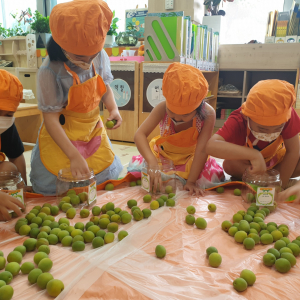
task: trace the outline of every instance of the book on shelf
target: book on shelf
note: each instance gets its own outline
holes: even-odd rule
[[[198,67],[202,65],[201,61],[217,63],[218,59],[219,41],[219,33],[205,25],[193,24],[190,16],[184,16],[184,12],[176,12],[172,13],[148,13],[146,20],[147,26],[146,30],[145,49],[145,61],[160,61],[182,61],[181,58],[186,58],[186,62]],[[158,47],[159,44],[163,47]],[[195,61],[200,61],[200,65],[199,63]]]

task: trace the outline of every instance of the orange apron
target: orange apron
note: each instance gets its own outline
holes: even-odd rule
[[[61,124],[68,138],[86,160],[89,167],[93,169],[95,174],[99,173],[110,166],[114,160],[114,154],[110,146],[108,137],[100,116],[99,104],[103,95],[106,93],[106,86],[101,77],[96,72],[93,63],[93,68],[95,76],[81,84],[78,75],[74,72],[64,63],[65,68],[73,78],[73,86],[69,89],[67,106],[62,111],[60,116]],[[39,136],[39,147],[41,160],[48,171],[57,176],[59,169],[70,167],[70,161],[66,155],[54,141],[47,131],[43,123]]]
[[[199,133],[196,127],[196,116],[193,120],[193,126],[190,128],[180,132],[171,135],[170,128],[171,120],[168,116],[168,123],[166,127],[165,131],[162,137],[160,136],[155,137],[150,141],[149,145],[152,151],[157,158],[161,155],[166,158],[172,160],[175,166],[181,165],[185,165],[185,171],[177,171],[176,174],[184,179],[188,179],[194,157],[196,147]]]
[[[283,159],[285,155],[286,151],[286,149],[284,145],[284,141],[281,135],[278,138],[265,148],[259,152],[263,155],[263,156],[266,163],[267,170],[269,170],[273,168],[280,163]],[[247,128],[247,133],[246,144],[245,146],[253,149],[253,147],[252,143],[249,138],[250,130],[251,129]]]

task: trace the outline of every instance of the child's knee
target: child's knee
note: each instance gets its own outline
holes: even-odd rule
[[[12,163],[7,161],[3,161],[5,162],[1,162],[0,165],[0,172],[11,172],[18,171],[17,167]]]

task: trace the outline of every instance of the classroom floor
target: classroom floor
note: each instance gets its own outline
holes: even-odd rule
[[[124,177],[126,175],[127,171],[127,167],[132,157],[132,156],[139,155],[139,152],[136,147],[134,143],[112,142],[113,146],[113,150],[115,154],[115,155],[119,156],[120,159],[123,166],[123,170],[121,174],[120,173],[120,177]],[[30,160],[31,158],[31,152],[33,151],[29,150],[31,151],[25,151],[24,154],[26,163],[27,173],[27,179],[28,185],[31,185],[29,176],[31,168]]]

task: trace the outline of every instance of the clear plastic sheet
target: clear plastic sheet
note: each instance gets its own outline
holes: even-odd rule
[[[272,245],[267,246],[259,245],[253,250],[247,251],[231,237],[221,229],[221,223],[225,220],[230,220],[232,215],[243,208],[241,197],[234,196],[231,187],[221,194],[211,191],[201,198],[192,197],[186,192],[177,192],[175,208],[164,207],[152,212],[152,216],[139,222],[133,221],[127,225],[120,224],[119,230],[127,230],[129,235],[119,243],[116,236],[115,242],[93,250],[91,244],[87,244],[84,252],[72,252],[71,247],[62,247],[62,245],[50,246],[51,250],[49,257],[53,260],[53,267],[50,271],[54,278],[61,279],[65,285],[65,289],[56,299],[91,299],[217,299],[296,299],[300,291],[299,283],[300,267],[299,262],[288,274],[280,274],[273,269],[265,267],[262,263],[262,257]],[[145,193],[139,186],[132,188],[119,188],[112,192],[98,192],[97,204],[100,206],[110,201],[114,202],[116,207],[129,210],[126,204],[129,199],[136,199],[141,209],[149,207],[149,203],[143,203],[142,199]],[[300,206],[293,204],[280,204],[276,212],[266,218],[267,222],[273,221],[279,224],[284,223],[290,226],[290,240],[295,239],[300,233]],[[19,275],[13,279],[11,284],[15,291],[13,299],[24,300],[51,299],[44,290],[40,290],[36,285],[29,286],[26,275]],[[0,225],[0,248],[6,255],[27,238],[16,235],[14,231],[15,220]],[[238,293],[233,289],[232,282],[244,268],[250,269],[256,274],[257,280],[254,286],[250,287],[243,293]],[[204,231],[185,223],[186,209],[187,205],[194,205],[196,209],[196,217],[204,217],[209,225]],[[215,269],[209,266],[205,251],[208,246],[216,246],[223,259],[221,266]],[[167,256],[163,259],[155,258],[155,247],[159,244],[164,245],[167,251]],[[28,209],[38,204],[44,204],[42,199],[29,200]],[[212,202],[217,205],[217,210],[214,214],[208,211],[207,205]],[[81,219],[78,214],[70,223],[74,224],[79,221],[86,223],[90,219]],[[23,261],[33,261],[34,252],[25,254]],[[46,201],[55,204],[55,199],[48,200]],[[56,219],[66,215],[62,213]]]

